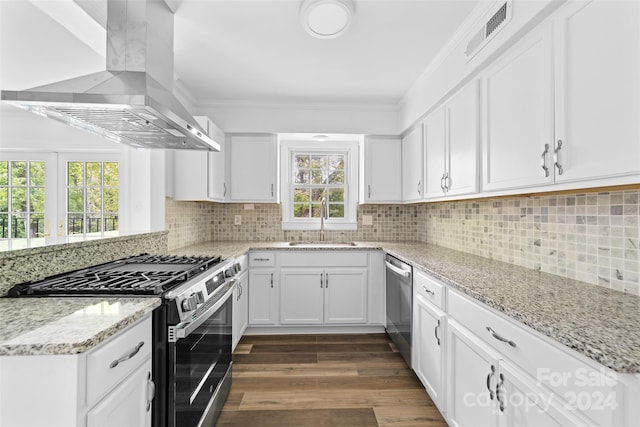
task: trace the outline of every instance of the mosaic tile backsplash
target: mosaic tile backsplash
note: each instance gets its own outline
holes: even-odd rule
[[[463,201],[424,204],[417,207],[418,225],[417,233],[421,241],[462,251],[634,294],[640,295],[640,238],[639,209],[640,189],[624,191],[506,198],[506,199]]]
[[[326,239],[333,241],[358,241],[425,242],[615,289],[640,296],[640,189],[621,191],[528,196],[408,205],[364,205],[358,207],[358,229],[354,231],[326,231]],[[169,248],[173,249],[211,240],[226,241],[274,241],[319,240],[319,231],[282,231],[281,226],[281,206],[276,204],[254,204],[254,210],[245,210],[243,204],[229,204],[178,202],[167,199],[167,229],[169,233]],[[372,215],[373,226],[363,226],[362,215]],[[234,215],[242,215],[242,225],[234,225]]]

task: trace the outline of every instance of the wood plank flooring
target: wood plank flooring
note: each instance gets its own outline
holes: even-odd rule
[[[385,334],[359,334],[355,335],[310,335],[244,336],[234,352],[233,383],[230,395],[218,420],[217,427],[239,426],[354,427],[384,426],[403,427],[415,426],[444,427],[446,423],[417,378],[404,361]]]

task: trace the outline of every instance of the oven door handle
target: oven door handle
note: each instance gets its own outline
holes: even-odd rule
[[[200,326],[225,304],[230,297],[231,297],[236,285],[236,280],[231,280],[232,284],[225,293],[222,298],[195,320],[189,323],[181,323],[175,326],[174,334],[175,340],[187,337],[189,335]],[[169,334],[171,337],[171,329]]]

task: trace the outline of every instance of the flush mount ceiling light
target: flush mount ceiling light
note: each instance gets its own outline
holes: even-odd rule
[[[352,0],[303,0],[300,10],[300,17],[303,28],[311,35],[317,38],[324,39],[328,39],[337,37],[343,34],[348,28],[355,13],[355,7]]]

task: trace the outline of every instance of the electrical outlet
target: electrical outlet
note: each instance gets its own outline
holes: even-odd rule
[[[241,225],[242,221],[241,215],[235,215],[234,222],[235,225]]]
[[[254,210],[254,204],[244,204],[244,210]]]
[[[372,215],[363,215],[363,225],[369,225],[369,226],[373,224],[372,217]]]

